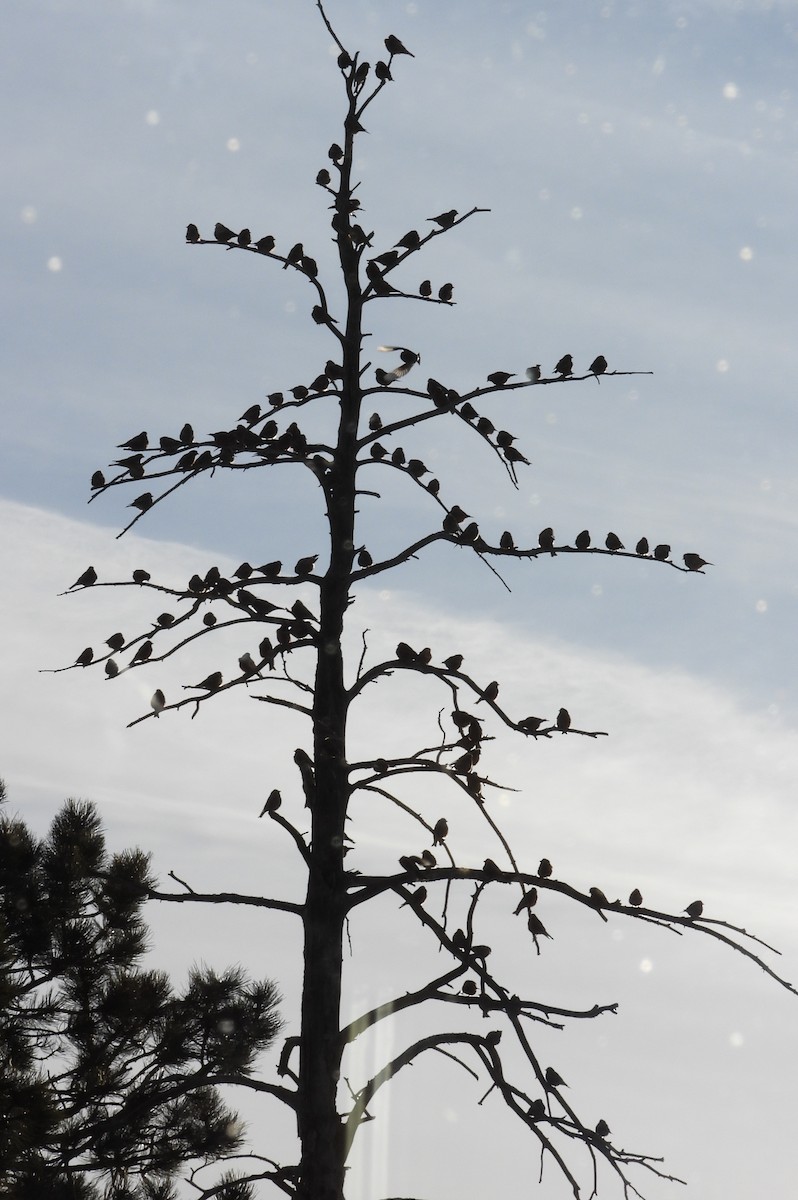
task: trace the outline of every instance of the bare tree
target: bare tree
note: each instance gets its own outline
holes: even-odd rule
[[[102,581],[90,566],[71,588],[135,586],[172,606],[136,638],[109,637],[99,653],[87,646],[73,666],[103,665],[108,676],[161,663],[188,645],[236,625],[253,632],[259,650],[220,667],[173,698],[155,689],[150,710],[130,724],[188,710],[192,718],[229,690],[303,715],[308,740],[293,753],[302,794],[285,803],[275,789],[260,812],[281,827],[298,851],[307,882],[304,903],[295,906],[266,896],[200,895],[185,883],[177,893],[150,892],[158,900],[183,903],[248,903],[299,915],[305,940],[299,1036],[286,1041],[279,1065],[284,1082],[271,1093],[295,1112],[302,1155],[295,1164],[253,1164],[246,1180],[266,1180],[297,1200],[343,1200],[347,1158],[373,1098],[404,1067],[431,1053],[443,1054],[496,1090],[546,1158],[554,1162],[576,1197],[595,1194],[602,1164],[626,1195],[638,1195],[636,1167],[670,1179],[656,1157],[624,1149],[603,1120],[566,1097],[563,1080],[536,1048],[536,1029],[598,1018],[615,1004],[578,1008],[520,994],[492,965],[480,929],[485,898],[501,887],[515,890],[511,931],[533,953],[544,953],[547,902],[554,893],[606,920],[634,920],[719,941],[743,955],[791,991],[766,962],[758,939],[722,920],[705,918],[700,900],[677,915],[646,906],[637,889],[626,900],[610,899],[597,885],[584,892],[557,876],[548,860],[522,864],[490,805],[500,783],[487,775],[480,760],[485,742],[502,729],[526,739],[599,738],[605,731],[575,725],[564,706],[552,720],[512,711],[502,703],[498,681],[473,678],[459,653],[442,660],[434,647],[417,647],[417,630],[386,661],[370,662],[365,632],[360,655],[345,662],[342,640],[357,589],[437,547],[469,552],[498,576],[507,559],[554,561],[571,554],[634,558],[690,575],[709,565],[699,554],[641,540],[628,550],[613,531],[594,541],[585,529],[570,543],[544,527],[531,544],[519,544],[509,529],[492,542],[420,459],[404,452],[402,434],[445,424],[452,437],[477,438],[488,460],[511,488],[529,463],[516,438],[489,417],[493,398],[513,390],[595,383],[641,372],[612,368],[601,354],[581,370],[566,353],[551,371],[537,364],[513,374],[498,370],[463,393],[432,377],[419,384],[421,351],[390,346],[376,368],[364,351],[374,304],[399,301],[452,306],[452,282],[405,282],[427,247],[485,210],[477,206],[422,219],[390,245],[370,226],[354,171],[354,149],[367,113],[410,52],[394,34],[385,38],[385,56],[373,65],[344,47],[319,0],[318,13],[337,49],[344,104],[341,131],[315,181],[328,204],[346,302],[337,310],[310,248],[300,241],[281,252],[273,235],[216,225],[211,238],[189,223],[186,242],[259,256],[267,269],[290,269],[306,281],[311,320],[329,334],[329,358],[303,373],[302,381],[249,407],[231,427],[199,437],[190,425],[160,438],[141,432],[124,444],[126,456],[92,478],[93,498],[139,481],[128,530],[177,490],[218,471],[304,469],[315,481],[330,535],[325,556],[298,546],[296,564],[245,562],[227,578],[215,567],[184,582],[157,582],[143,569],[126,581]],[[346,1025],[341,1024],[342,969],[347,918],[353,911],[387,893],[443,954],[441,971],[422,986],[389,1000]],[[439,720],[420,747],[408,755],[389,757],[378,745],[367,760],[351,761],[349,716],[371,688],[405,673],[440,696]],[[345,1051],[398,1012],[443,1003],[465,1019],[476,1011],[489,1020],[479,1033],[458,1026],[414,1040],[346,1095],[342,1086]],[[429,531],[386,557],[363,543],[359,507],[380,500],[375,481],[387,471],[423,493],[430,511]],[[398,810],[408,823],[408,846],[392,874],[348,871],[345,858],[358,829],[348,818],[353,798],[366,794]],[[450,848],[448,820],[429,813],[428,792],[438,782],[483,820],[495,854],[478,863],[461,863]],[[320,405],[326,413],[335,404],[338,429],[328,443],[321,439]],[[383,420],[374,408],[390,394],[402,396],[401,414]],[[418,782],[408,801],[401,789],[406,777]]]

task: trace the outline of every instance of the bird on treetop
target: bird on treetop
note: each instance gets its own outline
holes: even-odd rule
[[[427,220],[439,225],[443,229],[452,226],[457,216],[457,210],[453,209],[441,213]]]

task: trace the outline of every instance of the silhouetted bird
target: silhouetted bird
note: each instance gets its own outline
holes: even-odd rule
[[[131,660],[131,666],[137,663],[142,663],[148,661],[152,654],[153,646],[151,641],[145,640],[139,647]]]
[[[482,416],[477,420],[476,425],[477,431],[484,436],[488,437],[495,432],[495,426],[489,418]]]
[[[490,878],[496,879],[502,877],[502,871],[493,859],[488,857],[484,861],[482,871]]]
[[[631,906],[638,907],[642,905],[643,901],[642,893],[636,888],[629,894],[629,903]]]
[[[423,904],[427,897],[427,888],[422,885],[413,891],[409,897],[399,908],[409,905],[415,907]]]
[[[311,573],[314,565],[318,559],[318,555],[314,555],[304,557],[297,561],[295,568],[295,574],[298,576],[306,576]]]
[[[129,450],[133,452],[137,452],[146,450],[148,445],[148,435],[146,431],[142,431],[124,443],[119,444],[118,448]]]
[[[439,300],[445,303],[451,302],[453,295],[453,284],[447,282],[439,288],[438,295]]]
[[[664,544],[658,544],[654,550],[654,557],[656,560],[663,561],[667,560],[670,554],[671,549],[670,545]]]
[[[319,186],[328,187],[331,181],[331,177],[329,172],[326,168],[319,171],[316,177],[316,182]]]
[[[235,235],[233,231],[229,229],[223,224],[221,222],[217,222],[214,229],[214,236],[216,240],[221,243],[229,242]]]
[[[514,915],[519,915],[522,911],[527,910],[534,906],[537,901],[538,893],[536,888],[532,887],[522,895],[521,899],[514,911]]]
[[[538,1098],[531,1103],[527,1114],[534,1120],[539,1120],[546,1116],[546,1108],[545,1103],[542,1099]]]
[[[382,422],[379,414],[374,412],[369,419],[368,425],[369,431],[376,432],[382,428]]]
[[[108,659],[105,664],[105,674],[110,679],[116,677],[119,672],[119,668],[116,662],[112,659]]]
[[[187,423],[182,428],[179,435],[179,438],[182,445],[187,446],[193,444],[194,438],[194,433],[191,424]]]
[[[439,492],[440,488],[440,482],[437,478],[432,478],[426,485],[427,489],[432,495],[437,496]]]
[[[560,708],[556,720],[556,728],[563,733],[567,732],[569,730],[571,723],[571,716],[565,708]]]
[[[417,230],[411,230],[406,234],[395,245],[409,251],[415,250],[420,244],[421,239]]]
[[[298,265],[304,255],[304,250],[301,242],[295,244],[289,251],[286,257],[283,267],[284,271],[290,265]]]
[[[589,548],[591,543],[591,537],[588,530],[582,530],[577,536],[575,540],[575,547],[580,550],[585,550]]]
[[[157,617],[157,625],[162,628],[168,628],[172,626],[176,619],[172,613],[164,612]]]
[[[372,555],[364,548],[358,552],[357,559],[357,564],[362,568],[366,569],[373,564],[373,560]]]
[[[433,869],[437,864],[437,860],[433,853],[429,849],[424,849],[420,857],[422,865],[427,869]]]
[[[258,252],[269,255],[275,246],[275,238],[271,235],[267,235],[257,240],[255,244]]]
[[[190,243],[197,243],[200,239],[200,234],[197,225],[189,222],[186,229],[186,241]]]
[[[500,541],[500,548],[506,550],[511,550],[515,548],[515,545],[511,531],[505,531],[501,534]]]
[[[414,56],[395,35],[389,35],[385,39],[384,43],[390,55],[403,55]]]
[[[184,690],[201,689],[206,690],[209,692],[217,690],[222,685],[223,677],[221,671],[215,671],[210,674],[202,681],[195,685],[184,685]]]
[[[595,1128],[595,1132],[598,1137],[602,1139],[606,1138],[611,1131],[609,1125],[604,1119],[599,1119]]]
[[[117,652],[122,649],[125,643],[125,639],[124,634],[120,632],[115,632],[110,638],[106,640],[106,644],[113,652]]]
[[[71,586],[70,590],[76,587],[90,587],[97,581],[98,577],[97,573],[93,566],[89,566],[78,578]]]
[[[477,983],[472,979],[468,979],[464,981],[461,990],[462,994],[468,996],[472,996],[476,994],[477,990]]]
[[[377,348],[382,352],[399,352],[401,360],[399,366],[387,372],[382,372],[383,378],[378,380],[381,384],[388,384],[405,376],[413,366],[421,361],[421,355],[405,347],[388,345]]]
[[[239,246],[246,249],[250,244],[252,240],[251,231],[247,228],[243,228],[238,234],[236,239]]]
[[[696,900],[689,904],[684,911],[688,915],[691,920],[701,917],[703,913],[703,902],[700,900]]]
[[[448,823],[445,818],[440,818],[433,828],[433,845],[443,844],[448,834],[449,830]]]
[[[495,386],[499,388],[503,387],[508,381],[509,379],[514,377],[513,373],[509,373],[504,371],[495,371],[488,375],[487,376],[487,380]]]
[[[92,662],[94,655],[93,649],[91,647],[87,647],[80,654],[75,661],[75,665],[79,665],[82,667],[86,667]]]
[[[491,702],[495,700],[499,691],[499,683],[494,680],[487,685],[476,703],[482,702],[483,700]]]
[[[159,443],[160,449],[166,453],[171,454],[175,453],[180,447],[181,444],[179,440],[166,435],[159,436]]]
[[[527,927],[532,934],[535,940],[541,935],[553,940],[551,935],[541,921],[537,914],[529,912],[527,923]]]
[[[594,359],[589,368],[589,371],[595,375],[598,383],[599,381],[598,376],[605,373],[607,369],[607,360],[603,355],[599,355]]]
[[[408,874],[417,874],[422,866],[421,857],[414,855],[399,856],[398,862]]]
[[[604,892],[599,887],[589,887],[589,895],[592,903],[596,908],[600,909],[608,906],[610,902]]]
[[[203,615],[202,621],[204,625],[209,628],[215,626],[217,620],[213,612],[208,612]]]
[[[456,654],[451,656],[450,656],[444,660],[444,664],[450,671],[459,671],[463,661],[463,654]]]
[[[443,229],[451,227],[456,219],[457,215],[457,210],[453,209],[442,213],[428,220],[438,225]]]
[[[405,455],[402,447],[398,447],[391,453],[391,460],[394,465],[401,466],[405,463]]]
[[[562,1078],[554,1068],[548,1066],[544,1073],[544,1078],[547,1086],[553,1088],[568,1086]]]
[[[160,713],[164,708],[166,703],[164,694],[161,689],[157,689],[151,698],[150,704],[155,717],[158,717]]]
[[[133,571],[132,576],[133,581],[138,584],[142,584],[149,581],[151,577],[150,573],[143,569],[137,569]]]
[[[520,450],[513,446],[508,446],[504,451],[504,456],[507,461],[511,463],[521,463],[529,465],[529,461]]]
[[[605,546],[612,552],[624,549],[625,548],[619,537],[614,532],[610,531],[607,535],[605,541]]]
[[[277,811],[281,807],[282,799],[279,789],[273,789],[267,798],[259,817],[261,817],[267,813],[271,814]]]
[[[537,874],[541,878],[549,878],[552,874],[553,870],[551,862],[546,858],[542,858],[539,864]]]
[[[275,560],[268,563],[264,564],[257,568],[259,573],[270,579],[274,579],[278,578],[282,569],[282,561]]]
[[[686,566],[690,571],[700,571],[705,565],[714,565],[701,558],[698,554],[692,553],[687,553],[683,555],[683,559]]]
[[[105,486],[105,478],[103,473],[101,470],[97,470],[92,474],[90,483],[91,489],[96,489]]]
[[[333,143],[330,147],[328,152],[328,156],[332,161],[337,162],[343,158],[344,153],[342,149],[337,143]]]
[[[430,298],[432,290],[431,280],[424,280],[419,286],[419,295],[425,298]]]
[[[540,532],[538,539],[538,543],[541,549],[549,552],[551,556],[555,556],[554,545],[554,533],[552,527],[547,527]]]
[[[641,556],[647,556],[649,553],[649,543],[646,537],[641,537],[637,543],[635,549],[635,553]]]
[[[532,733],[536,732],[547,719],[530,716],[523,719],[517,723],[517,727],[523,732]]]
[[[528,380],[532,383],[538,383],[541,377],[541,368],[540,363],[527,368],[525,373]]]
[[[573,372],[573,362],[572,355],[566,354],[558,361],[554,369],[556,374],[562,377],[570,376]]]
[[[255,674],[258,670],[257,665],[248,651],[238,658],[238,665],[241,670],[243,675],[248,676]]]

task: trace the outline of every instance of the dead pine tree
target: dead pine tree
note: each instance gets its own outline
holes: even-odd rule
[[[606,920],[637,920],[722,941],[789,988],[765,962],[757,939],[721,920],[704,919],[699,901],[677,914],[646,905],[637,890],[627,900],[611,899],[597,886],[582,892],[560,877],[549,862],[521,863],[489,807],[494,782],[480,768],[481,744],[503,728],[529,740],[603,736],[573,721],[565,705],[546,720],[504,706],[499,681],[473,678],[461,658],[418,645],[413,629],[385,662],[345,661],[342,640],[356,592],[436,545],[467,551],[499,573],[501,559],[540,560],[552,569],[566,553],[633,558],[687,573],[701,572],[708,562],[690,549],[678,556],[641,538],[631,549],[611,530],[594,541],[585,529],[571,542],[558,539],[550,526],[519,542],[510,531],[489,539],[421,459],[405,455],[402,432],[446,426],[452,437],[478,438],[490,463],[512,486],[529,462],[517,439],[490,420],[492,400],[509,390],[603,382],[635,372],[610,368],[602,355],[581,372],[567,353],[550,370],[539,365],[493,374],[465,391],[421,373],[422,348],[387,347],[379,366],[369,363],[364,346],[383,301],[452,306],[454,284],[418,279],[417,263],[428,246],[485,209],[413,216],[412,228],[396,240],[383,239],[364,210],[352,163],[367,111],[400,73],[411,53],[394,34],[384,38],[385,55],[373,64],[343,45],[319,0],[318,15],[337,46],[344,121],[315,180],[332,212],[331,226],[345,292],[345,305],[335,310],[310,244],[217,223],[212,233],[189,223],[186,242],[260,256],[265,270],[295,272],[306,280],[309,317],[327,336],[329,349],[298,383],[251,405],[231,427],[205,436],[190,426],[151,438],[144,430],[123,443],[124,457],[92,477],[93,500],[111,489],[136,485],[128,530],[178,489],[214,472],[292,467],[312,473],[329,527],[329,554],[298,546],[295,565],[270,559],[263,544],[228,579],[215,567],[186,581],[154,581],[144,568],[127,581],[104,580],[89,566],[68,590],[133,585],[174,607],[131,640],[117,634],[77,655],[74,667],[99,667],[112,678],[126,669],[147,670],[155,686],[149,710],[131,722],[198,715],[229,690],[296,711],[307,720],[308,739],[294,754],[299,786],[291,798],[272,790],[259,815],[275,821],[298,848],[307,881],[304,903],[295,906],[261,897],[251,902],[296,913],[302,920],[305,959],[298,1036],[287,1040],[272,1095],[295,1112],[301,1152],[296,1163],[254,1162],[244,1181],[269,1181],[297,1200],[344,1200],[348,1156],[373,1098],[402,1068],[437,1050],[484,1078],[527,1132],[541,1159],[563,1174],[575,1196],[594,1195],[599,1178],[615,1179],[624,1195],[640,1194],[630,1177],[642,1168],[670,1180],[656,1157],[626,1150],[602,1114],[587,1113],[535,1047],[535,1027],[598,1018],[614,1004],[579,1010],[522,995],[493,969],[479,933],[484,898],[509,885],[514,891],[509,934],[523,940],[522,953],[545,953],[547,901],[554,893]],[[399,996],[342,1026],[341,993],[346,920],[355,909],[388,893],[396,899],[396,920],[417,921],[420,935],[442,950],[445,967],[422,988]],[[441,725],[414,755],[390,758],[377,745],[368,761],[351,761],[347,719],[369,685],[396,677],[410,671],[419,689],[439,690]],[[397,472],[406,486],[422,490],[429,507],[429,531],[387,558],[363,544],[358,510],[380,472]],[[442,1001],[450,1003],[465,1025],[418,1039],[344,1093],[345,1055],[349,1046],[396,1012]],[[347,818],[353,797],[367,793],[397,807],[409,823],[408,847],[391,873],[349,871],[344,855],[359,831]],[[159,684],[158,666],[187,644],[237,623],[259,648],[168,695]],[[429,812],[422,788],[411,805],[398,796],[399,777],[423,775],[426,789],[437,783],[483,820],[494,850],[482,863],[460,862],[450,844],[449,821]],[[330,445],[314,436],[314,414],[337,406],[337,433]],[[161,901],[204,903],[188,884],[178,893],[151,892]],[[388,420],[371,410],[390,393]],[[475,1033],[467,1017],[486,1016]],[[459,896],[463,917],[451,917]],[[548,711],[549,696],[534,701]]]

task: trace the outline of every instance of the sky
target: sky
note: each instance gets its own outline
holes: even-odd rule
[[[639,3],[328,0],[342,42],[374,62],[390,32],[412,49],[368,114],[355,161],[368,223],[381,250],[441,210],[486,208],[402,268],[401,285],[453,281],[455,306],[440,308],[392,298],[368,308],[370,372],[383,362],[379,344],[410,345],[423,356],[407,383],[434,377],[467,392],[498,368],[519,374],[538,361],[547,375],[565,352],[584,368],[601,352],[613,369],[652,373],[517,391],[481,403],[532,460],[515,490],[479,441],[433,421],[402,443],[432,465],[447,499],[475,515],[487,537],[508,529],[528,544],[549,524],[563,543],[587,526],[599,544],[610,529],[632,546],[641,535],[711,561],[704,575],[606,556],[560,556],[502,571],[509,590],[469,555],[441,547],[358,593],[346,637],[355,665],[366,628],[371,662],[405,639],[442,657],[461,651],[474,678],[500,679],[508,703],[553,717],[561,705],[607,738],[494,743],[491,772],[516,789],[494,803],[528,866],[547,853],[564,879],[621,896],[637,885],[658,906],[679,911],[691,900],[783,951],[767,963],[796,979],[796,616],[795,332],[798,3],[758,0]],[[303,278],[255,257],[184,244],[189,220],[209,236],[216,221],[275,237],[280,251],[302,240],[340,302],[324,194],[313,182],[341,128],[342,90],[330,41],[311,0],[157,0],[6,0],[0,54],[4,367],[0,487],[2,710],[0,766],[12,807],[41,832],[69,794],[98,802],[112,847],[145,847],[165,888],[170,869],[193,886],[301,897],[301,877],[278,828],[256,817],[274,785],[302,811],[291,753],[307,734],[297,718],[229,694],[191,720],[185,710],[129,729],[157,686],[169,694],[248,647],[233,642],[104,681],[100,670],[50,673],[117,629],[143,630],[159,608],[135,588],[60,596],[91,562],[105,580],[140,567],[179,583],[195,571],[325,551],[317,493],[283,471],[197,481],[117,540],[135,491],[116,490],[87,506],[90,478],[132,434],[223,429],[266,393],[310,381],[335,347],[311,319]],[[540,1038],[582,1109],[607,1119],[619,1144],[659,1155],[687,1187],[635,1177],[647,1197],[731,1200],[793,1192],[796,1103],[789,1073],[798,1047],[798,1002],[754,966],[699,936],[676,938],[617,918],[605,926],[552,905],[557,935],[539,959],[518,961],[500,893],[491,908],[493,950],[529,989],[559,1004],[620,1001],[620,1014]],[[436,1200],[491,1194],[557,1200],[568,1193],[549,1168],[540,1187],[535,1149],[469,1077],[448,1064],[421,1063],[377,1104],[351,1169],[349,1200],[411,1195]],[[163,904],[152,911],[153,961],[183,976],[192,962],[238,962],[278,980],[290,1028],[301,964],[296,920]],[[407,910],[385,902],[352,922],[353,958],[346,965],[345,1020],[438,967]],[[356,745],[416,746],[440,696],[396,681],[371,695],[353,727]],[[401,478],[362,504],[362,541],[382,556],[438,525],[422,492]],[[391,813],[359,804],[354,868],[391,871],[409,832]],[[413,800],[449,820],[457,860],[477,865],[493,848],[452,794],[426,789]],[[416,1029],[398,1020],[351,1057],[352,1085],[403,1045]],[[277,1155],[293,1138],[283,1114],[247,1108],[254,1143]],[[397,394],[378,404],[405,413],[411,402]]]

